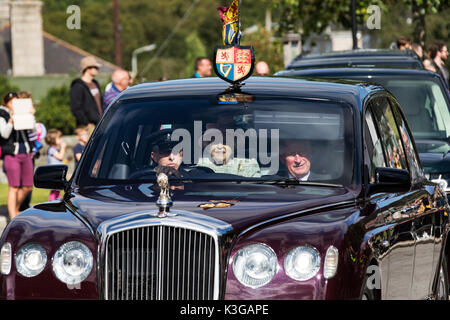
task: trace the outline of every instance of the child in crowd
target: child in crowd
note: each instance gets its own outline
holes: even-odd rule
[[[56,129],[50,129],[47,133],[45,140],[49,147],[47,153],[48,160],[48,164],[62,164],[64,158],[66,147],[66,143],[62,139],[62,132]],[[54,200],[59,198],[60,194],[60,190],[51,190],[49,197],[49,201]]]
[[[81,158],[82,154],[89,139],[89,131],[88,127],[80,127],[75,130],[75,131],[78,142],[74,147],[73,151],[74,153],[75,169],[76,169]]]

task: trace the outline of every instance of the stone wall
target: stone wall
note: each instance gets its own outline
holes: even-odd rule
[[[4,0],[0,0],[0,26],[2,26],[7,23],[9,22],[10,9],[9,2],[10,1]]]

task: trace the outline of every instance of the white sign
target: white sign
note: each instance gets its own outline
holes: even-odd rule
[[[31,111],[33,108],[32,99],[14,99],[12,103],[13,109],[14,130],[20,130],[35,129],[35,118]]]

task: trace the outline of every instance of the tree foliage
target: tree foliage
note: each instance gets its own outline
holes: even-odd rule
[[[189,77],[193,72],[193,64],[197,56],[203,56],[212,57],[215,45],[221,45],[222,27],[216,7],[230,5],[232,0],[130,0],[128,1],[119,1],[122,59],[124,68],[131,69],[131,60],[132,52],[137,48],[151,44],[156,44],[156,50],[138,55],[138,71],[141,77],[147,80],[156,80],[162,76],[166,76],[170,78]],[[85,50],[114,63],[115,59],[115,52],[112,0],[44,0],[43,12],[44,30]],[[257,1],[243,0],[241,12],[242,29],[258,24],[263,23],[267,6],[271,4],[265,0]],[[69,5],[79,5],[81,10],[81,30],[69,30],[66,26],[66,20],[70,15],[65,11]],[[193,10],[185,17],[186,13],[193,4]],[[175,29],[178,24],[179,28]]]
[[[222,28],[216,6],[230,6],[232,0],[128,0],[119,2],[122,58],[124,68],[131,69],[131,54],[137,48],[151,44],[157,44],[156,50],[138,55],[138,71],[143,79],[156,80],[163,76],[170,78],[188,77],[192,74],[195,58],[201,54],[212,58],[214,47],[221,44],[221,32]],[[245,35],[241,41],[246,44],[257,40],[264,44],[256,48],[257,59],[261,55],[272,64],[271,70],[277,69],[277,59],[281,58],[280,44],[270,39],[280,39],[286,31],[301,31],[304,39],[311,33],[321,33],[330,25],[336,25],[351,30],[351,0],[242,0],[241,15],[242,31],[254,25],[260,25],[259,31],[265,22],[267,9],[271,9],[272,21],[279,26],[269,37],[261,33]],[[114,62],[115,56],[114,30],[112,0],[43,0],[44,29],[50,33],[109,61]],[[409,35],[413,40],[427,43],[440,35],[447,35],[448,23],[438,15],[449,7],[449,0],[356,0],[356,11],[360,31],[368,18],[367,8],[371,5],[378,5],[383,12],[382,31],[370,31],[374,38],[382,39],[379,43],[393,42],[399,35]],[[69,16],[66,10],[69,5],[79,5],[81,10],[81,30],[69,30],[66,26],[66,21]],[[413,24],[405,24],[406,16],[413,18]],[[437,20],[443,31],[437,30]],[[192,5],[193,10],[186,15]]]
[[[69,87],[63,84],[62,86],[49,89],[46,96],[42,99],[36,109],[36,121],[44,124],[47,129],[55,128],[60,130],[65,135],[70,135],[74,134],[76,123],[75,119],[70,110],[70,104]]]
[[[306,36],[313,32],[320,33],[324,31],[326,27],[332,24],[341,26],[347,29],[351,29],[351,0],[271,0],[272,5],[277,6],[282,13],[280,21],[281,31],[301,29]],[[389,0],[385,1],[375,0],[358,0],[356,3],[356,12],[358,24],[363,26],[368,17],[367,8],[371,5],[375,5],[379,6],[382,12],[389,15],[391,9],[400,6],[405,10],[399,14],[412,16],[412,39],[416,42],[424,45],[426,41],[426,35],[431,31],[427,28],[428,24],[427,17],[437,14],[444,11],[450,7],[450,1],[446,0],[403,0],[399,1]],[[403,31],[400,26],[403,22],[399,21],[398,31]],[[399,17],[392,16],[394,19]]]
[[[11,92],[18,92],[19,90],[19,88],[9,82],[6,76],[2,75],[0,75],[0,101],[6,93]]]
[[[255,56],[256,62],[260,61],[264,61],[269,64],[271,74],[284,69],[283,51],[283,47],[281,42],[273,37],[273,34],[267,31],[262,25],[258,25],[258,29],[256,32],[246,35],[241,42],[242,45],[252,45],[255,50]]]
[[[347,29],[351,28],[351,0],[324,0],[320,1],[314,0],[273,0],[272,4],[282,12],[280,22],[281,31],[298,31],[300,28],[306,36],[312,33],[321,33],[331,24],[340,25]],[[366,8],[372,5],[377,5],[384,10],[385,6],[381,0],[358,0],[356,10],[357,20],[360,25],[367,19]]]
[[[130,69],[132,52],[137,48],[151,44],[157,44],[157,49],[148,54],[138,55],[138,68],[145,68],[150,60],[154,62],[143,76],[149,79],[158,79],[163,73],[171,77],[178,75],[179,68],[186,71],[189,64],[193,64],[193,61],[186,61],[187,53],[192,40],[192,35],[196,35],[201,41],[204,47],[209,49],[212,55],[213,46],[218,42],[220,35],[220,21],[215,8],[220,1],[214,0],[202,0],[197,3],[189,16],[181,22],[183,17],[193,1],[175,0],[134,0],[130,1],[119,1],[121,45],[123,68]],[[115,49],[112,0],[82,0],[78,1],[66,0],[44,0],[44,29],[50,33],[105,59],[115,63]],[[81,30],[69,30],[66,26],[66,20],[69,15],[65,10],[69,4],[79,5],[81,10]],[[161,65],[157,66],[156,62],[166,58],[176,63],[176,70],[161,70]],[[180,27],[173,35],[170,41],[166,41],[171,34],[174,28],[180,21]],[[164,50],[159,50],[164,43]]]
[[[426,17],[432,14],[433,15],[450,7],[449,0],[403,0],[403,2],[411,8],[414,29],[413,36],[413,40],[418,43],[424,45],[426,41],[427,28]]]

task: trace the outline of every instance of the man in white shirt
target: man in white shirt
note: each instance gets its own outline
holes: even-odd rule
[[[281,144],[280,153],[280,160],[286,167],[288,171],[289,178],[293,178],[299,181],[308,181],[311,177],[311,170],[310,172],[311,164],[311,158],[312,154],[311,149],[309,142],[300,140],[286,140]]]

